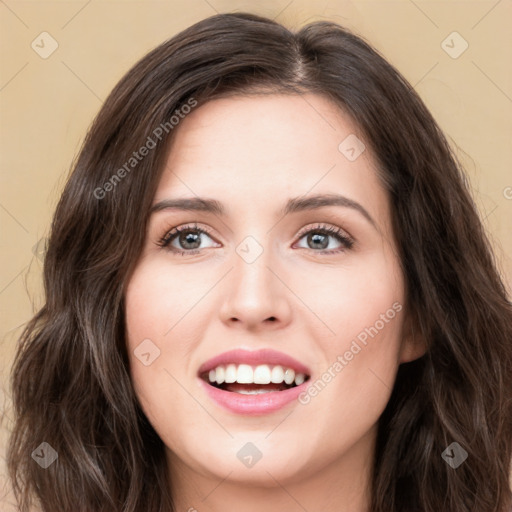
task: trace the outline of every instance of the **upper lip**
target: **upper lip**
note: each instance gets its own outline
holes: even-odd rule
[[[255,366],[264,364],[273,365],[279,365],[284,367],[293,369],[297,373],[302,373],[307,375],[311,374],[309,368],[292,357],[286,354],[270,349],[263,349],[252,351],[241,349],[234,349],[220,354],[210,359],[201,365],[198,371],[199,375],[208,372],[220,365],[233,364],[246,364]]]

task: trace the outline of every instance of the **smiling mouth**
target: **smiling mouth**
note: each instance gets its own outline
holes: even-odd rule
[[[296,373],[293,369],[283,367],[278,365],[273,367],[266,365],[261,365],[254,367],[247,365],[240,365],[231,364],[227,365],[222,365],[200,375],[199,377],[211,386],[223,391],[247,395],[256,395],[266,393],[285,391],[299,386],[308,381],[310,376],[303,373]]]

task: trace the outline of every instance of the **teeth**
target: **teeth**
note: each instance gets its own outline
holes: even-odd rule
[[[273,392],[271,390],[259,389],[257,390],[238,390],[237,393],[247,395],[255,395],[260,394]]]
[[[228,383],[233,383],[236,381],[237,377],[237,369],[236,365],[232,364],[230,364],[226,367],[225,376],[225,382]],[[210,377],[210,382],[212,382],[211,378]],[[211,371],[215,372],[215,369]]]
[[[298,385],[302,384],[305,380],[305,375],[300,373],[295,375],[295,384]]]
[[[209,371],[208,378],[210,383],[215,383],[219,384],[226,383],[255,384],[271,384],[269,383],[279,384],[284,383],[288,385],[294,384],[299,385],[305,381],[306,375],[302,373],[296,373],[293,369],[280,366],[259,365],[255,367],[245,364],[236,365],[234,364],[229,364],[226,366],[221,365],[216,368]],[[243,394],[257,394],[267,391],[261,390],[256,391],[244,391]]]
[[[236,381],[239,383],[249,384],[254,382],[253,379],[254,372],[251,366],[243,364],[238,366],[237,373],[237,377]],[[223,371],[223,367],[221,366],[216,369],[218,375],[219,370]]]
[[[271,382],[274,383],[278,384],[283,382],[284,380],[284,370],[283,370],[282,366],[276,366],[272,369],[271,376]]]
[[[271,380],[271,373],[270,368],[266,365],[261,365],[256,367],[254,371],[254,378],[253,376],[254,383],[259,384],[269,384]]]
[[[285,383],[289,385],[293,383],[295,379],[295,371],[291,369],[286,369],[284,376],[284,379]]]
[[[225,380],[225,371],[224,367],[218,367],[216,370],[216,380],[217,384],[222,384]]]

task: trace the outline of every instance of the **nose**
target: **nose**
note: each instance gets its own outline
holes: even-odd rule
[[[291,300],[294,295],[285,284],[287,280],[276,261],[268,247],[264,247],[262,253],[253,261],[247,260],[238,253],[233,254],[234,267],[227,277],[224,289],[225,293],[220,312],[221,320],[233,327],[236,323],[242,328],[251,330],[268,329],[280,329],[289,324],[292,314]]]

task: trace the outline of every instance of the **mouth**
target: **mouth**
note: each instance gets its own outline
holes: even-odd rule
[[[273,393],[285,391],[299,386],[306,382],[310,379],[310,375],[282,365],[269,365],[265,364],[259,365],[237,364],[232,363],[225,365],[219,365],[211,369],[200,374],[200,378],[209,385],[220,390],[245,395],[257,395],[267,393]]]
[[[207,397],[223,409],[239,415],[250,416],[269,414],[277,411],[297,401],[299,396],[305,389],[312,374],[308,367],[287,354],[267,348],[256,351],[237,349],[226,352],[216,356],[202,364],[197,373],[198,380]]]

